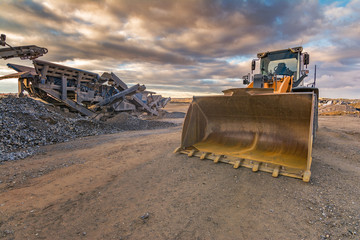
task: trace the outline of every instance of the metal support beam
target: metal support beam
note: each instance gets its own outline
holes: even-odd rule
[[[45,65],[41,72],[41,76],[40,80],[41,84],[45,84],[46,76],[49,66],[47,65]]]
[[[44,87],[40,84],[39,83],[39,88],[47,93],[47,94],[53,98],[54,98],[60,102],[66,103],[65,104],[68,106],[76,110],[85,115],[90,116],[90,117],[95,115],[96,114],[85,107],[84,107],[69,99],[67,99],[63,101],[62,102],[61,97],[60,93],[54,90],[47,88],[46,86]]]
[[[66,100],[67,98],[67,78],[64,76],[62,76],[61,92],[61,100]]]
[[[25,95],[23,93],[24,89],[24,85],[23,84],[22,79],[19,78],[18,81],[18,97],[22,97]]]
[[[144,110],[145,110],[149,113],[153,115],[158,116],[158,111],[149,107],[149,106],[136,96],[133,97],[133,98],[129,100],[130,102],[143,109]]]
[[[96,106],[103,106],[111,104],[121,100],[122,99],[127,95],[131,95],[135,93],[136,93],[137,90],[142,87],[138,84],[137,84],[120,92],[96,104]]]
[[[120,88],[124,89],[124,90],[128,88],[128,86],[119,78],[112,72],[111,71],[111,76],[112,78],[115,82],[118,88],[120,87]]]
[[[81,71],[78,76],[77,81],[76,93],[75,98],[77,103],[81,103],[80,92],[81,82],[83,75],[83,74]]]

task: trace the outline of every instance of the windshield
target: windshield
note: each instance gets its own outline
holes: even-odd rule
[[[296,75],[297,67],[297,60],[298,56],[297,53],[287,52],[270,53],[265,57],[261,59],[261,74],[266,75],[272,74],[281,75],[294,76]]]

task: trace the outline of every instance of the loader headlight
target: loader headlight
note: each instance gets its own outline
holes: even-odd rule
[[[262,52],[264,53],[258,53],[257,56],[258,58],[262,58],[266,56],[267,54],[267,52]]]
[[[289,48],[289,50],[293,53],[302,52],[303,50],[303,48],[301,47],[296,47],[292,48]]]

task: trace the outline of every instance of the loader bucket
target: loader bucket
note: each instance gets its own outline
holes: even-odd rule
[[[181,145],[175,152],[184,153],[190,156],[197,156],[201,159],[211,159],[216,163],[220,161],[233,164],[235,169],[241,166],[250,168],[254,171],[260,170],[272,173],[273,176],[283,175],[302,179],[307,183],[310,177],[312,142],[313,110],[313,93],[289,93],[277,94],[265,92],[252,93],[245,90],[231,96],[216,96],[194,97],[186,116],[183,126]]]

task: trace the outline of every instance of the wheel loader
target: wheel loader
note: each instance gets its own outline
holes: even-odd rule
[[[272,173],[273,178],[282,175],[301,179],[305,182],[309,182],[311,173],[310,169],[312,160],[312,146],[317,128],[317,111],[319,91],[315,86],[315,82],[309,86],[305,86],[304,80],[308,75],[309,54],[303,51],[302,46],[281,50],[258,53],[256,59],[252,60],[251,73],[243,77],[243,83],[249,86],[245,88],[238,88],[223,90],[224,95],[206,96],[194,96],[186,115],[183,126],[180,147],[176,148],[175,153],[180,153],[214,161],[214,163],[222,162],[232,164],[234,168],[245,167],[250,168],[255,172],[259,170]]]

